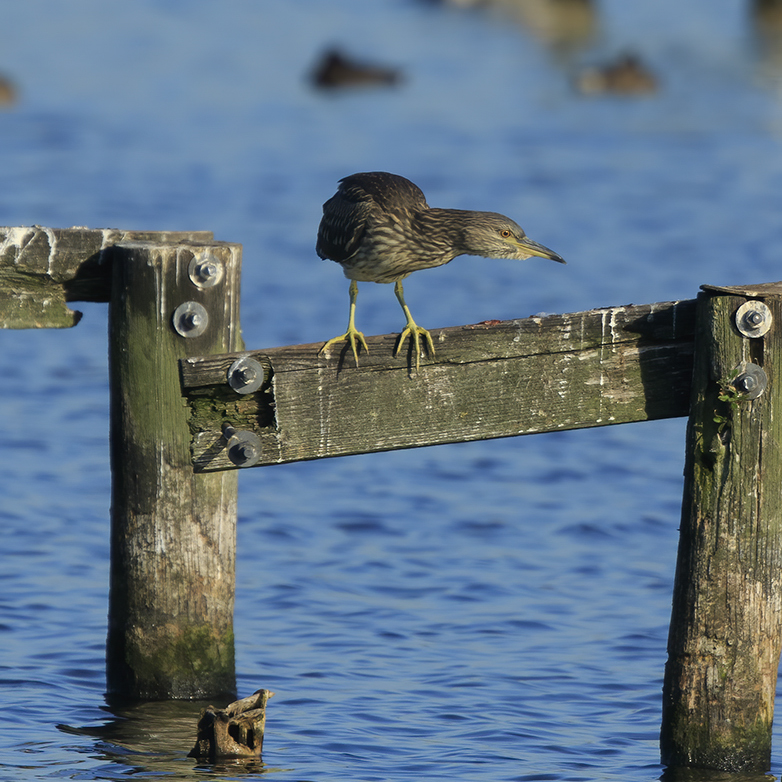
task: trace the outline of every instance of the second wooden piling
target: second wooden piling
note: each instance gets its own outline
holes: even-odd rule
[[[662,759],[665,764],[731,771],[765,771],[769,769],[774,699],[782,631],[782,401],[782,283],[747,288],[706,290],[698,299],[693,392],[687,439],[684,500],[663,696]]]

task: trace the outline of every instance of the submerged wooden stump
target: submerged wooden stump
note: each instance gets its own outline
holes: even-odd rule
[[[264,689],[260,689],[251,696],[231,703],[224,709],[215,709],[212,705],[202,712],[198,725],[197,742],[187,757],[205,758],[212,762],[221,759],[261,758],[265,729],[266,706],[269,698],[275,693]]]

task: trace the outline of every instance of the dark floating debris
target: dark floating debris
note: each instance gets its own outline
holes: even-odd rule
[[[385,86],[397,84],[402,80],[398,70],[353,60],[337,49],[332,49],[325,52],[313,69],[311,76],[311,80],[316,87],[327,89],[343,87],[368,86]]]
[[[203,711],[199,720],[197,738],[194,748],[188,753],[188,757],[205,758],[212,762],[223,759],[248,758],[261,758],[265,727],[266,705],[273,692],[264,689],[260,689],[251,696],[231,703],[224,709],[216,709],[211,705]]]
[[[637,55],[631,54],[626,54],[621,56],[614,61],[605,65],[587,67],[576,77],[575,86],[583,94],[594,95],[611,93],[615,94],[630,95],[650,94],[656,92],[659,87],[658,80],[654,74],[644,66]]]

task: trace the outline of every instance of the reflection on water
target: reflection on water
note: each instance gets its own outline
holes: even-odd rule
[[[660,778],[660,782],[772,782],[778,778],[773,776],[759,773],[724,772],[717,772],[709,770],[680,768],[682,769],[666,769]]]
[[[57,729],[69,735],[90,737],[100,761],[108,764],[112,778],[125,774],[164,775],[172,774],[179,777],[188,771],[241,776],[282,770],[270,768],[259,758],[224,759],[214,763],[188,758],[188,751],[195,742],[198,721],[203,710],[212,706],[210,701],[167,702],[148,702],[105,710],[113,716],[101,725],[80,727],[60,724]],[[116,764],[125,770],[113,769]]]

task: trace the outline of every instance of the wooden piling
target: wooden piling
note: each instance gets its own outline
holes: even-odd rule
[[[234,244],[156,244],[139,242],[115,246],[109,325],[110,346],[112,501],[111,568],[107,668],[107,693],[114,699],[210,698],[235,695],[233,620],[237,486],[236,473],[193,474],[187,406],[183,403],[177,362],[188,355],[240,350],[239,309],[241,246]]]
[[[693,390],[687,440],[684,499],[663,696],[661,751],[664,764],[731,771],[765,771],[769,769],[775,689],[780,652],[782,605],[782,383],[782,283],[744,288],[708,289],[698,297]],[[757,323],[771,328],[767,333],[742,333],[736,325],[742,318],[740,306],[751,299],[750,316],[742,327]],[[753,400],[764,377],[768,386]],[[756,303],[768,305],[768,315]]]

